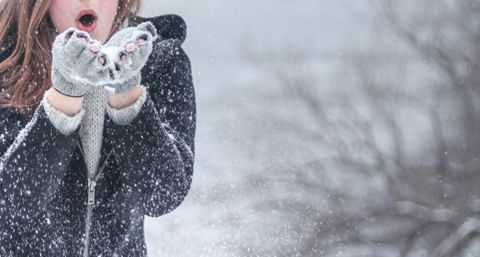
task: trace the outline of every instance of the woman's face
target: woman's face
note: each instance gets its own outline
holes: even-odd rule
[[[119,0],[52,0],[49,10],[49,15],[57,30],[60,33],[71,27],[88,32],[91,37],[103,43],[107,40],[110,34],[116,14]]]

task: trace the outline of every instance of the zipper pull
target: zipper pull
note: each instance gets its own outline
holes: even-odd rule
[[[92,179],[89,178],[88,181],[88,205],[95,205],[95,193],[96,181]]]

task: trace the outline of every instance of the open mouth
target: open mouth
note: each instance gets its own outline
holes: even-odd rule
[[[83,30],[81,31],[91,32],[95,30],[97,23],[98,17],[97,19],[96,13],[94,10],[88,9],[90,10],[85,10],[80,12],[76,21],[78,29]]]

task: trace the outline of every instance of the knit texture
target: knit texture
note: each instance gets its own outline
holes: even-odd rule
[[[83,148],[85,157],[85,161],[87,166],[89,178],[94,178],[99,163],[102,143],[104,122],[105,108],[107,102],[107,98],[103,87],[99,87],[93,86],[86,94],[83,102],[86,112],[81,124],[79,133]]]
[[[148,60],[153,48],[153,43],[158,37],[156,29],[151,22],[144,22],[135,26],[126,28],[118,31],[112,35],[108,41],[103,45],[98,54],[105,60],[104,66],[109,70],[110,77],[112,80],[108,85],[118,93],[123,93],[130,90],[140,83],[141,79],[141,70]]]
[[[45,110],[47,116],[51,122],[54,126],[56,128],[63,134],[68,136],[72,133],[78,128],[83,117],[85,113],[85,108],[82,106],[80,111],[72,117],[67,115],[61,111],[56,109],[49,103],[48,98],[51,88],[45,92],[41,102]]]
[[[105,109],[107,109],[109,115],[116,124],[125,125],[131,122],[138,114],[146,98],[146,90],[143,88],[142,94],[133,105],[117,110],[114,109],[109,106],[106,93],[103,87],[92,87],[86,94],[84,100],[84,105],[86,109],[86,113],[83,119],[80,129],[80,136],[82,141],[89,178],[94,178],[99,164],[103,135]]]
[[[69,117],[61,111],[54,108],[48,101],[49,90],[46,91],[42,100],[45,111],[52,124],[62,133],[68,136],[80,126],[79,134],[81,139],[85,156],[85,162],[87,166],[89,178],[93,178],[97,170],[100,158],[100,153],[102,145],[105,109],[112,121],[118,125],[127,125],[137,116],[146,100],[147,92],[146,88],[142,86],[142,93],[135,103],[127,107],[119,109],[115,109],[109,105],[105,90],[101,87],[91,87],[85,96],[80,112],[73,117]]]
[[[83,96],[89,89],[92,85],[101,84],[105,84],[106,81],[110,81],[109,76],[109,72],[99,61],[100,56],[98,52],[94,52],[90,50],[92,46],[101,47],[100,42],[91,38],[87,32],[81,31],[75,28],[69,28],[62,33],[56,36],[52,48],[52,70],[51,77],[53,86],[63,94],[71,96]]]
[[[142,87],[142,92],[141,94],[135,103],[127,107],[120,109],[116,109],[112,107],[108,104],[106,109],[109,116],[115,124],[120,125],[126,125],[132,122],[133,119],[137,116],[146,100],[147,96],[147,91],[145,87]]]

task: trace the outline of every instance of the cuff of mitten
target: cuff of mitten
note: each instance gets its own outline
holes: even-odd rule
[[[85,110],[82,105],[80,112],[71,117],[67,115],[61,111],[54,108],[49,102],[47,97],[50,91],[51,90],[47,90],[44,94],[42,101],[43,106],[46,114],[48,118],[54,126],[56,128],[63,134],[68,136],[76,130],[79,126],[82,120],[83,114],[84,116]]]
[[[134,104],[128,106],[121,109],[116,109],[112,107],[108,104],[107,105],[106,109],[109,116],[115,124],[120,125],[126,125],[130,123],[137,116],[145,102],[147,97],[147,91],[145,87],[142,87],[142,92],[141,94]]]

